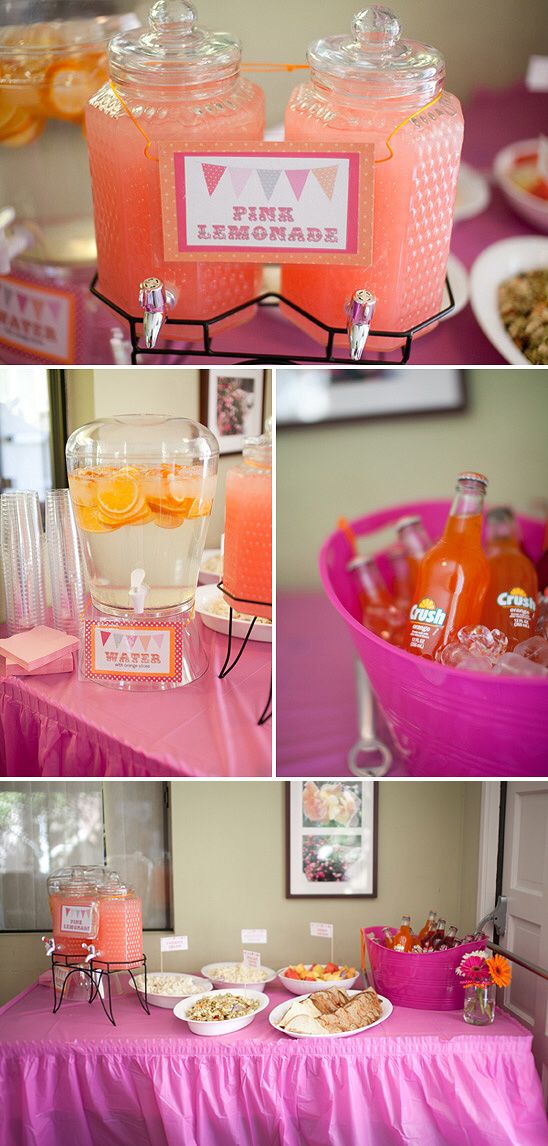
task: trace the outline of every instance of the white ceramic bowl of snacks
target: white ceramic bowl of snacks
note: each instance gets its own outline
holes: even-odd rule
[[[251,967],[244,969],[244,965],[240,962],[219,961],[205,966],[201,969],[201,973],[205,978],[210,980],[216,989],[235,988],[264,992],[266,985],[277,977],[277,972],[271,968],[263,966],[257,969]]]
[[[333,1038],[350,1037],[364,1033],[388,1019],[393,1010],[393,1006],[388,999],[380,995],[378,997],[381,1009],[380,1017],[371,1023],[348,1030],[322,1034],[298,1033],[284,1028],[280,1023],[289,1008],[295,1005],[289,1001],[285,1001],[273,1008],[269,1015],[269,1023],[278,1032],[295,1039],[302,1039],[318,1037],[327,1038]],[[358,991],[349,991],[349,995],[353,997],[362,993]],[[307,997],[311,996],[309,991]]]
[[[513,210],[536,229],[548,233],[548,198],[536,192],[536,188],[542,188],[543,195],[546,196],[546,182],[541,178],[538,166],[538,158],[539,140],[527,140],[509,145],[499,152],[495,158],[494,165],[495,178],[503,194]]]
[[[190,998],[184,999],[176,1005],[173,1012],[176,1018],[186,1022],[191,1032],[200,1035],[212,1037],[231,1034],[248,1026],[260,1012],[269,1005],[269,998],[261,991],[244,991],[240,988],[225,989]],[[238,1011],[235,1017],[215,1017],[225,1015],[229,1016],[232,1010]],[[234,1003],[227,1002],[227,995],[235,999]],[[196,1017],[190,1017],[196,1009]]]
[[[201,995],[213,989],[212,983],[204,977],[174,972],[147,972],[147,997],[149,1004],[167,1009],[173,1009],[184,998]],[[135,991],[138,987],[144,993],[144,974],[136,975],[137,986],[130,976],[130,985]]]
[[[520,366],[532,366],[531,362],[516,344],[508,332],[499,311],[499,288],[504,284],[511,284],[516,278],[534,271],[548,272],[548,239],[541,236],[527,236],[503,240],[487,247],[476,260],[470,273],[470,288],[471,304],[475,317],[485,335],[508,363]]]
[[[197,588],[195,600],[197,612],[206,626],[221,633],[227,634],[229,625],[229,608],[216,584],[202,585]],[[268,643],[272,642],[272,622],[261,618],[257,618],[249,639]],[[241,639],[245,638],[252,617],[235,612],[233,618],[233,635]]]
[[[308,979],[297,979],[286,975],[287,970],[302,967],[310,971],[315,967],[327,965],[305,965],[301,964],[285,967],[278,972],[279,978],[285,989],[296,995],[308,995],[317,991],[324,990],[335,987],[341,987],[347,990],[351,989],[359,978],[359,972],[352,968],[348,968],[344,965],[338,969],[356,971],[349,978],[332,978],[312,980]]]
[[[204,549],[201,565],[199,572],[198,581],[199,585],[213,584],[217,585],[222,578],[223,560],[223,555],[220,549]]]

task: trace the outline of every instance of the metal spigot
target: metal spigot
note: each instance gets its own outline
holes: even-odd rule
[[[88,955],[86,956],[84,961],[87,963],[92,961],[97,953],[94,944],[90,944],[82,943],[82,948],[88,951]]]
[[[35,241],[35,236],[28,229],[16,223],[16,211],[10,206],[0,208],[0,275],[6,275],[10,273],[12,260],[31,246]]]
[[[374,313],[376,302],[376,296],[371,292],[365,289],[356,291],[346,303],[345,310],[347,317],[347,328],[351,357],[353,361],[360,361],[364,351]]]
[[[55,940],[51,937],[46,936],[42,936],[42,941],[46,947],[46,957],[50,957],[55,951],[56,947]]]
[[[143,309],[143,328],[146,348],[151,349],[155,347],[161,329],[168,312],[175,304],[175,295],[164,287],[163,281],[156,277],[148,277],[140,283],[139,294],[139,304]]]

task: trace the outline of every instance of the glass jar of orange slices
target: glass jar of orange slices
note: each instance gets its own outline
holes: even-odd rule
[[[115,615],[128,615],[139,611],[153,617],[192,611],[196,586],[215,491],[219,449],[217,441],[207,428],[186,419],[131,414],[93,423],[74,431],[67,444],[67,460],[71,498],[85,554],[93,603],[100,611]],[[136,606],[135,585],[140,585],[138,610]]]

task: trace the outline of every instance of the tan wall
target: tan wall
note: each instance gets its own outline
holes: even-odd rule
[[[337,426],[277,431],[277,509],[278,531],[277,567],[278,587],[304,588],[318,585],[317,557],[321,545],[342,515],[351,519],[378,508],[423,499],[451,496],[456,475],[464,466],[487,474],[490,483],[488,497],[492,503],[508,502],[520,511],[530,510],[532,498],[546,496],[548,473],[545,429],[548,419],[548,373],[509,369],[466,371],[470,404],[463,414],[370,420]],[[407,375],[412,386],[412,371]]]
[[[355,963],[359,958],[359,926],[398,921],[404,911],[410,912],[416,925],[431,907],[439,909],[464,932],[474,926],[477,891],[481,784],[472,782],[384,782],[380,785],[379,814],[378,899],[346,901],[285,900],[285,786],[283,782],[188,782],[172,784],[173,871],[175,916],[174,933],[189,935],[189,951],[166,956],[165,969],[199,970],[207,961],[240,958],[240,931],[242,927],[267,927],[269,944],[262,950],[264,963],[276,968],[290,961],[328,958],[327,942],[309,937],[310,920],[332,921],[335,926],[335,958]],[[28,985],[46,967],[39,935],[5,935],[0,935],[0,1003]],[[159,967],[159,938],[151,934],[144,939],[151,970]]]
[[[72,369],[68,373],[68,414],[70,431],[87,421],[120,413],[150,413],[171,414],[198,420],[200,416],[200,388],[199,371],[191,369],[159,369],[141,368],[85,370]],[[227,470],[242,459],[239,455],[220,458],[217,492],[206,541],[206,547],[218,547],[224,526],[224,497]],[[265,395],[265,418],[271,414],[272,392],[271,373],[267,371]]]

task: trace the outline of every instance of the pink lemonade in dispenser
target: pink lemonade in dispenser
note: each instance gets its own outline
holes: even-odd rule
[[[96,962],[117,963],[136,961],[142,959],[142,907],[141,900],[132,890],[121,887],[110,894],[107,892],[101,896],[99,907],[99,929],[96,947],[97,947]]]
[[[272,615],[272,465],[270,435],[245,440],[242,463],[230,469],[227,476],[226,491],[225,543],[223,571],[223,585],[226,592],[225,601],[240,612],[270,619]]]
[[[104,869],[77,866],[52,873],[47,881],[49,901],[52,918],[52,927],[56,953],[72,957],[80,956],[83,962],[87,953],[83,947],[84,943],[88,944],[96,942],[99,929],[99,902],[97,874]]]
[[[405,331],[441,310],[463,134],[463,117],[458,99],[444,89],[445,65],[442,55],[432,47],[402,39],[399,21],[387,8],[371,7],[354,17],[353,36],[338,36],[314,42],[308,50],[311,80],[293,90],[286,113],[286,140],[293,141],[374,144],[374,169],[373,257],[370,266],[290,264],[283,268],[282,293],[332,327],[345,326],[344,304],[358,290],[369,290],[377,299],[371,330]],[[304,318],[286,310],[287,317],[315,337],[326,338]],[[374,339],[374,349],[390,349],[400,344],[394,340]]]
[[[150,12],[149,28],[115,36],[109,47],[110,80],[90,102],[86,117],[98,254],[99,288],[109,299],[133,315],[139,313],[140,283],[157,281],[175,296],[170,318],[208,319],[253,297],[258,291],[261,270],[249,264],[189,261],[167,262],[164,258],[163,224],[158,155],[158,143],[165,142],[213,145],[229,142],[262,140],[264,127],[264,97],[260,88],[240,77],[240,43],[225,33],[211,33],[197,28],[194,6],[181,0],[157,0]],[[177,329],[177,337],[200,337],[197,328]],[[232,325],[252,317],[252,308],[229,320]]]

